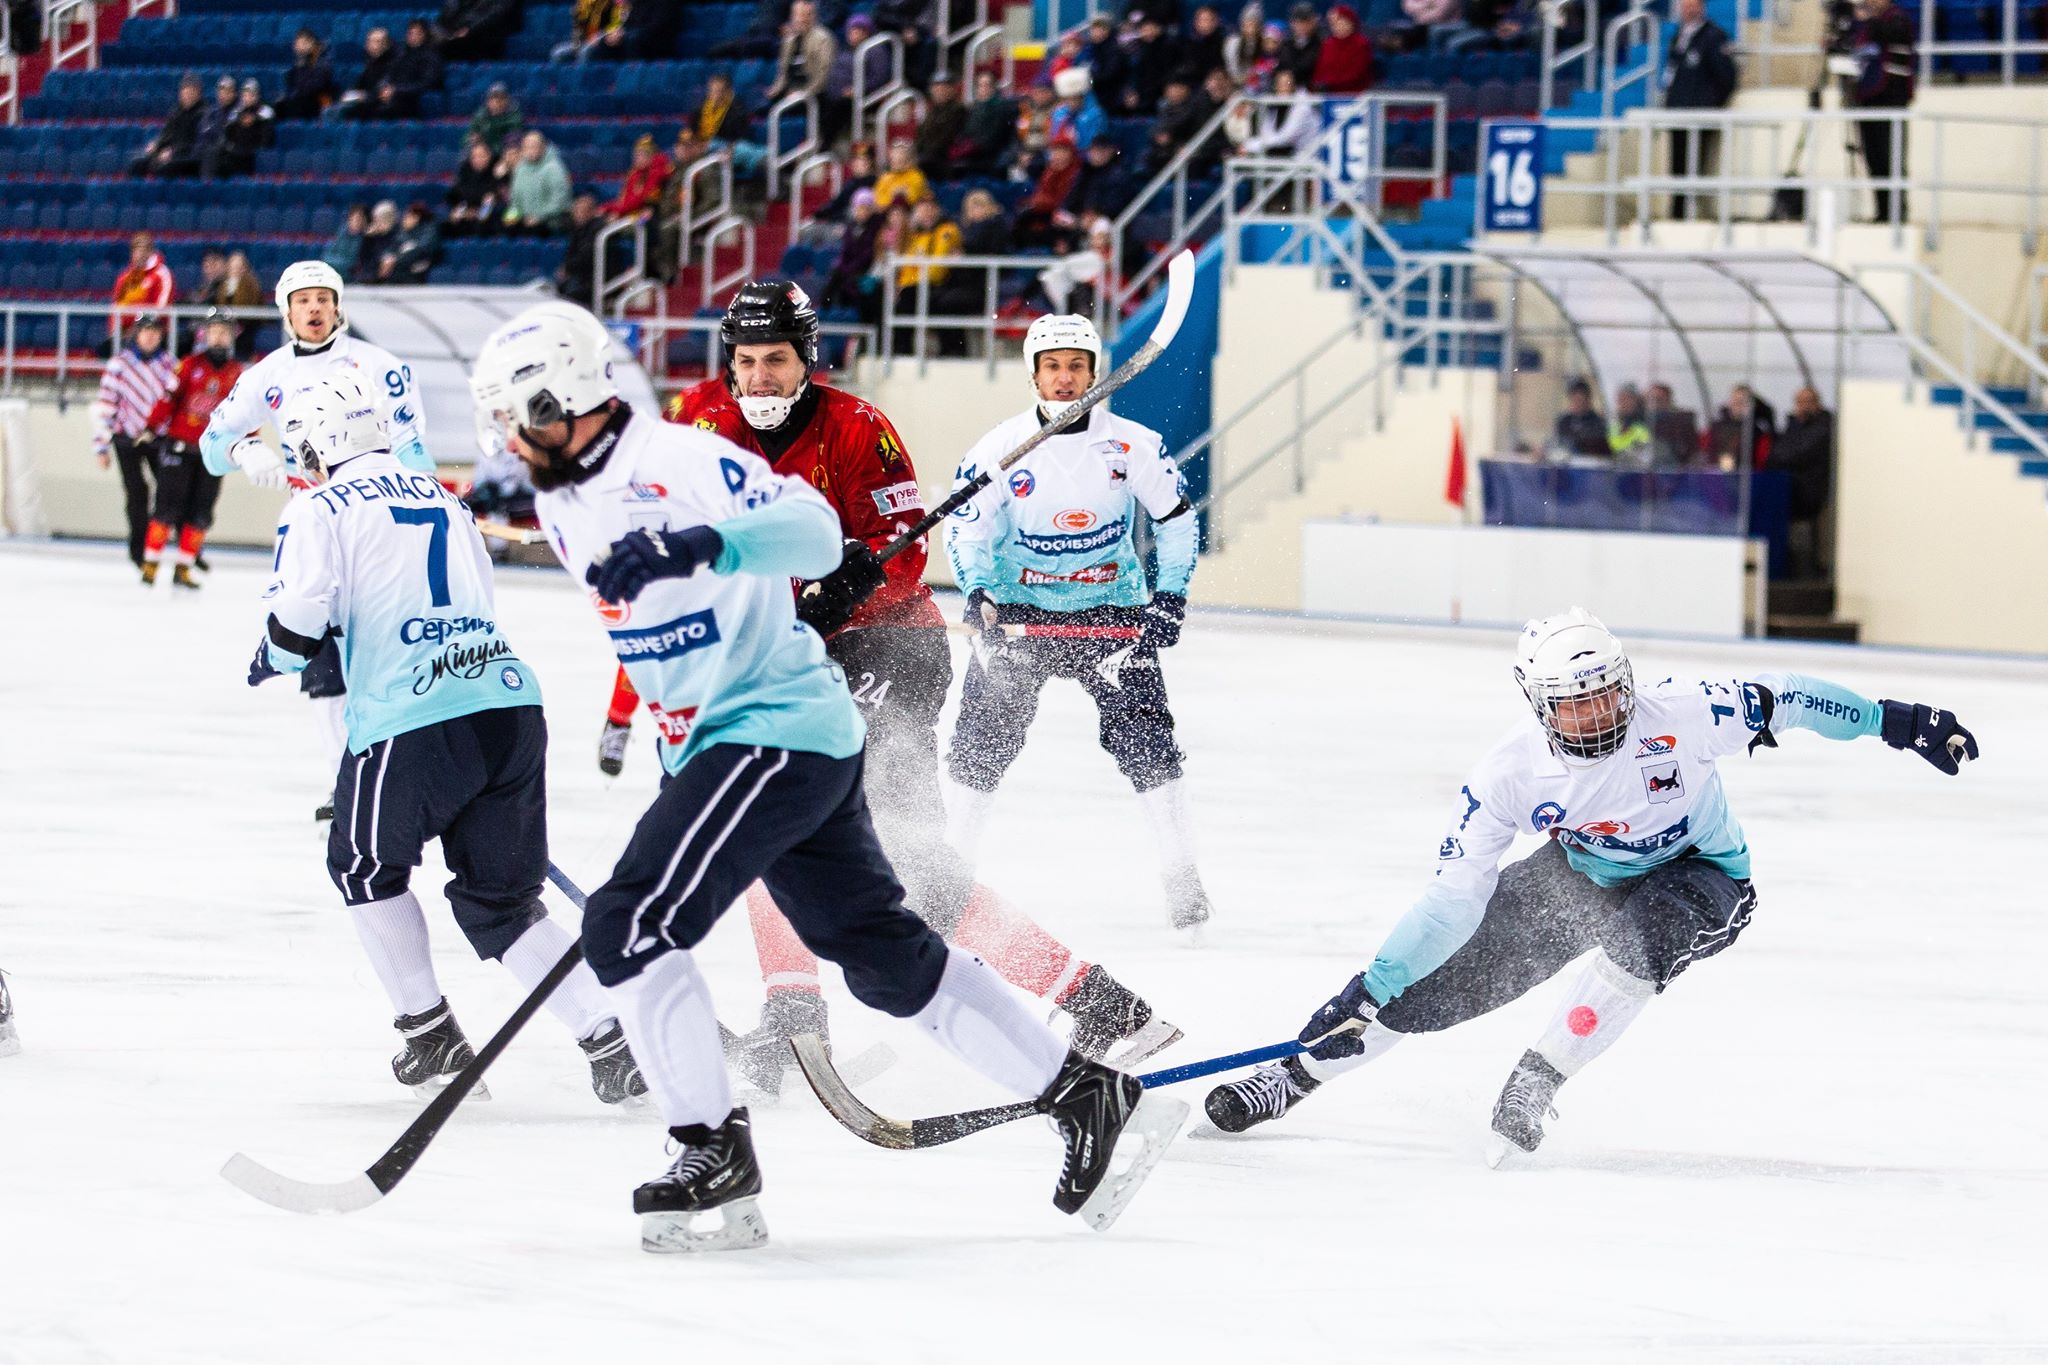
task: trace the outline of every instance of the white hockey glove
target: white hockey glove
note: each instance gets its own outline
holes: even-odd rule
[[[277,451],[259,438],[251,436],[240,439],[230,448],[229,459],[258,487],[282,491],[288,487],[287,475],[283,458]]]

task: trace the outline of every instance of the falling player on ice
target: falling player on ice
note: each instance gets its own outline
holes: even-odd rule
[[[431,475],[436,468],[424,445],[425,427],[409,366],[379,347],[347,334],[341,275],[321,260],[292,262],[281,274],[274,294],[287,343],[244,371],[227,398],[214,409],[199,443],[207,471],[218,476],[238,467],[257,486],[283,490],[291,477],[286,458],[264,435],[276,436],[276,416],[289,395],[328,375],[352,374],[372,396],[397,458],[406,467]],[[345,683],[339,652],[330,644],[301,675],[301,689],[315,704],[329,774],[336,769],[345,746]],[[315,821],[333,817],[332,793],[316,807]]]
[[[1211,1091],[1206,1110],[1218,1128],[1235,1133],[1284,1114],[1321,1084],[1382,1054],[1407,1034],[1445,1030],[1514,1000],[1592,950],[1540,1040],[1517,1062],[1493,1110],[1489,1164],[1537,1149],[1557,1089],[1612,1044],[1647,1004],[1691,964],[1726,949],[1748,923],[1756,903],[1744,833],[1728,808],[1714,762],[1740,750],[1774,746],[1787,729],[1809,729],[1836,741],[1874,735],[1952,775],[1979,753],[1974,737],[1948,711],[1890,700],[1873,702],[1837,685],[1797,674],[1763,673],[1752,679],[1667,680],[1638,692],[1623,647],[1594,617],[1576,607],[1567,614],[1530,621],[1519,637],[1514,674],[1534,713],[1491,750],[1461,789],[1430,886],[1381,947],[1372,965],[1317,1011],[1299,1036],[1311,1049]],[[1518,832],[1549,835],[1540,851],[1501,870],[1499,861]]]
[[[948,758],[948,839],[973,864],[999,782],[1022,748],[1046,680],[1060,677],[1078,680],[1098,709],[1100,742],[1135,789],[1158,843],[1171,923],[1190,930],[1210,918],[1211,906],[1196,867],[1181,764],[1158,652],[1178,643],[1197,549],[1197,528],[1176,466],[1157,432],[1109,412],[1105,404],[1089,413],[1085,424],[1054,436],[951,515],[947,543],[957,582],[967,597],[965,623],[983,633],[965,680]],[[1102,375],[1103,347],[1092,323],[1078,315],[1052,315],[1033,322],[1023,347],[1035,401],[1030,409],[999,424],[971,448],[959,466],[955,488],[969,483],[1069,407]],[[1140,510],[1154,521],[1157,568],[1150,590],[1134,538]],[[1001,626],[1023,626],[1033,634],[1010,639]]]
[[[272,582],[264,594],[268,621],[249,673],[250,685],[306,667],[338,638],[348,676],[347,741],[335,785],[337,810],[328,835],[328,869],[394,1011],[404,1048],[392,1061],[396,1078],[424,1095],[474,1058],[435,977],[424,912],[408,883],[426,842],[438,838],[453,878],[446,889],[457,923],[481,959],[500,961],[529,992],[572,947],[574,937],[549,918],[538,893],[546,874],[545,729],[538,683],[497,626],[488,554],[468,512],[437,480],[397,461],[368,388],[344,371],[317,380],[286,398],[279,415],[280,436],[307,487],[287,502],[279,527]],[[646,1090],[618,1022],[589,967],[579,965],[547,1002],[583,1048],[598,1098],[616,1104]]]
[[[481,420],[493,421],[532,470],[539,518],[565,569],[593,590],[616,651],[663,728],[665,781],[607,882],[587,899],[584,954],[611,993],[679,1152],[666,1172],[634,1191],[645,1250],[688,1251],[754,1246],[766,1240],[748,1112],[733,1106],[711,998],[692,951],[727,907],[757,880],[764,882],[809,949],[840,965],[857,1000],[916,1024],[964,1062],[1053,1117],[1067,1148],[1054,1203],[1102,1228],[1113,1218],[1176,1132],[1186,1107],[1068,1049],[980,959],[947,945],[912,913],[875,837],[862,789],[863,720],[817,634],[796,621],[789,578],[820,579],[842,563],[840,522],[818,492],[720,437],[635,412],[617,396],[602,324],[537,307],[504,324],[482,345],[472,381]]]
[[[728,371],[679,396],[675,415],[759,455],[778,473],[811,483],[835,510],[846,545],[835,570],[797,587],[796,616],[823,638],[867,721],[864,789],[877,834],[915,912],[945,938],[979,955],[1014,985],[1054,1004],[1074,1021],[1073,1045],[1087,1056],[1126,1068],[1177,1040],[1180,1032],[1099,964],[1087,962],[982,884],[944,840],[945,815],[939,788],[937,727],[953,672],[943,620],[923,579],[926,552],[920,541],[884,564],[875,554],[925,513],[913,464],[889,418],[864,400],[816,381],[820,323],[808,297],[790,280],[748,282],[730,303],[721,330]],[[733,1042],[729,1055],[741,1076],[772,1094],[793,1061],[788,1039],[802,1033],[828,1033],[816,962],[762,886],[747,891],[747,904],[767,993],[759,1027]]]

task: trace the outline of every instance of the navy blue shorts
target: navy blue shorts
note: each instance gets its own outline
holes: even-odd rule
[[[610,879],[589,897],[584,919],[585,956],[601,982],[609,986],[634,976],[665,951],[693,948],[754,880],[762,881],[801,940],[820,958],[839,964],[856,999],[899,1018],[917,1013],[935,995],[948,951],[939,937],[905,907],[903,890],[876,838],[862,790],[863,756],[842,759],[772,747],[714,744],[696,754],[667,782],[642,818]]]
[[[496,960],[545,912],[539,896],[548,866],[545,775],[546,729],[541,707],[530,705],[480,711],[409,731],[343,757],[335,789],[335,817],[329,832],[328,871],[348,905],[361,905],[404,892],[428,840],[438,838],[452,878],[445,890],[458,924],[481,959]]]

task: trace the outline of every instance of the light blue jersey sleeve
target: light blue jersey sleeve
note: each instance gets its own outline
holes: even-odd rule
[[[1774,735],[1790,729],[1808,729],[1826,738],[1843,741],[1881,734],[1882,706],[1836,683],[1799,674],[1775,672],[1756,675],[1755,682],[1771,691],[1774,702],[1769,727]]]
[[[1155,591],[1186,596],[1197,556],[1198,521],[1194,511],[1186,510],[1156,523],[1154,537],[1157,565]]]
[[[946,521],[946,546],[958,587],[963,594],[994,589],[998,581],[995,566],[995,543],[1001,519],[1000,503],[1005,491],[999,480],[954,510]],[[979,474],[983,446],[989,444],[986,437],[969,451],[956,471],[953,492],[971,483]]]
[[[1195,567],[1198,547],[1198,519],[1191,510],[1186,510],[1186,484],[1173,458],[1158,444],[1154,444],[1149,457],[1134,451],[1129,477],[1131,493],[1153,519],[1156,571],[1153,591],[1185,596]]]
[[[745,573],[816,580],[837,569],[842,559],[842,539],[836,514],[821,498],[784,497],[716,524],[716,528],[725,545],[712,567],[719,574]]]

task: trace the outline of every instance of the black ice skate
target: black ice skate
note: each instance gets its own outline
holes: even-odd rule
[[[1215,1087],[1206,1098],[1205,1109],[1210,1121],[1219,1129],[1228,1133],[1241,1133],[1258,1124],[1283,1116],[1322,1083],[1305,1069],[1299,1056],[1290,1056],[1279,1062],[1261,1066],[1244,1078]]]
[[[596,1035],[578,1042],[589,1061],[593,1090],[600,1101],[608,1105],[618,1105],[645,1095],[649,1089],[639,1066],[632,1055],[621,1025],[614,1019]]]
[[[1178,1132],[1189,1110],[1186,1104],[1146,1090],[1134,1077],[1116,1072],[1071,1050],[1055,1079],[1038,1102],[1060,1131],[1067,1151],[1052,1202],[1064,1213],[1078,1213],[1095,1231],[1106,1231],[1128,1204]]]
[[[796,1064],[788,1041],[797,1034],[814,1033],[828,1042],[826,1008],[821,996],[812,991],[778,990],[767,995],[756,1030],[724,1040],[727,1064],[738,1077],[766,1097],[778,1097],[786,1070]]]
[[[1091,965],[1060,1007],[1075,1020],[1070,1045],[1085,1056],[1118,1070],[1127,1070],[1181,1039],[1182,1031],[1154,1015],[1149,1005],[1098,965]]]
[[[331,798],[316,807],[314,818],[316,823],[333,821],[335,814],[335,806]]]
[[[1202,927],[1210,919],[1212,907],[1197,871],[1192,865],[1168,873],[1165,878],[1165,890],[1172,927],[1176,930],[1188,932],[1191,941],[1199,942]]]
[[[0,974],[0,1057],[15,1055],[22,1050],[15,1022],[13,1005],[4,974]]]
[[[612,722],[608,719],[601,734],[598,749],[598,765],[603,773],[609,776],[621,775],[626,750],[632,735],[630,723],[622,725]]]
[[[404,1039],[405,1050],[392,1059],[394,1076],[421,1098],[429,1098],[447,1085],[450,1077],[474,1060],[474,1054],[444,997],[433,1007],[419,1015],[397,1017],[393,1023]],[[489,1099],[486,1088],[480,1082],[471,1093],[472,1099]]]
[[[1489,1167],[1497,1168],[1514,1153],[1533,1153],[1544,1139],[1543,1119],[1557,1116],[1552,1100],[1566,1078],[1537,1051],[1529,1050],[1524,1053],[1507,1082],[1493,1110],[1491,1125],[1492,1133],[1486,1157]]]
[[[681,1145],[674,1162],[662,1176],[635,1189],[632,1208],[642,1219],[642,1249],[651,1252],[697,1252],[743,1249],[763,1245],[769,1236],[756,1200],[763,1183],[752,1145],[748,1109],[736,1107],[720,1126],[692,1125],[670,1128],[670,1136]]]

